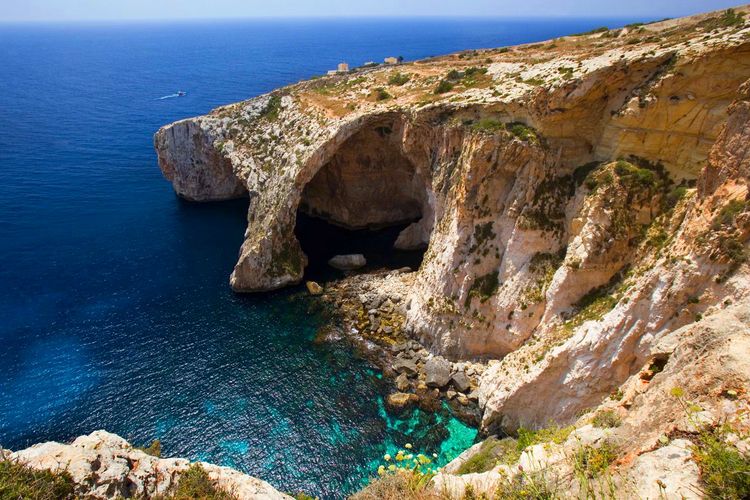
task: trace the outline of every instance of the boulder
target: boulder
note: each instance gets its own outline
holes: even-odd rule
[[[418,370],[416,364],[413,360],[397,357],[392,365],[393,370],[400,374],[404,373],[408,376],[412,376],[416,375]]]
[[[314,281],[307,281],[306,283],[306,287],[308,291],[311,295],[317,296],[322,294],[324,290],[322,286],[316,282]]]
[[[410,388],[410,384],[407,376],[406,373],[400,373],[395,382],[396,384],[397,389],[402,392],[406,391]]]
[[[438,355],[426,361],[424,368],[426,377],[425,381],[428,387],[434,387],[441,388],[447,385],[451,379],[451,363]]]
[[[365,266],[367,262],[363,254],[347,254],[345,255],[336,255],[328,261],[329,266],[341,270],[354,270]]]
[[[386,407],[389,412],[396,414],[398,414],[413,406],[419,399],[415,394],[401,392],[397,392],[389,395],[386,399]]]
[[[458,392],[466,393],[471,387],[471,382],[470,380],[464,371],[459,371],[452,375],[451,380],[452,384]]]

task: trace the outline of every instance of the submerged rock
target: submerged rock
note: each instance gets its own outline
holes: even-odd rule
[[[415,394],[401,392],[397,392],[389,395],[386,399],[386,407],[391,413],[400,414],[417,403],[419,399]]]
[[[328,261],[329,266],[339,270],[355,270],[364,267],[366,264],[366,260],[363,254],[349,254],[345,255],[336,255]]]
[[[316,282],[314,281],[307,281],[306,283],[306,287],[308,291],[311,295],[317,296],[322,294],[324,290],[322,286]]]

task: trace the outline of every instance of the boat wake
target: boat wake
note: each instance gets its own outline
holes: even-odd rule
[[[181,91],[179,91],[176,93],[160,97],[155,99],[156,100],[162,100],[175,98],[185,96],[187,92]]]

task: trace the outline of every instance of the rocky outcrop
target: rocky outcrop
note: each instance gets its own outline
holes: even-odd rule
[[[399,248],[427,247],[421,267],[406,277],[381,276],[372,287],[398,280],[406,289],[397,309],[384,316],[364,300],[337,302],[353,316],[356,330],[386,343],[409,337],[447,360],[489,360],[479,380],[478,395],[484,432],[512,432],[520,426],[539,427],[551,419],[572,423],[580,410],[597,405],[649,361],[666,335],[744,299],[750,290],[747,261],[750,230],[748,146],[750,106],[750,30],[743,21],[713,14],[517,47],[464,53],[398,66],[409,82],[394,83],[392,69],[374,69],[304,82],[161,129],[154,139],[162,168],[181,194],[198,199],[226,191],[224,179],[237,179],[249,194],[248,228],[230,283],[236,291],[269,290],[300,282],[308,260],[294,234],[298,210],[351,229],[410,222],[394,244]],[[411,381],[425,359],[402,358],[396,369]]]
[[[94,499],[163,497],[173,491],[180,480],[181,475],[192,465],[188,460],[177,458],[157,458],[133,447],[119,436],[103,431],[96,431],[89,435],[79,437],[70,444],[51,442],[38,444],[24,450],[8,454],[5,459],[13,460],[35,469],[57,472],[67,471],[75,484],[77,497]],[[282,494],[267,483],[229,468],[201,462],[200,464],[217,487],[240,499],[275,500],[292,499],[288,495]]]
[[[716,312],[698,322],[681,328],[663,337],[655,348],[653,356],[610,397],[578,419],[571,428],[557,430],[545,441],[527,446],[519,456],[497,454],[497,461],[485,460],[489,465],[485,470],[462,474],[462,469],[475,455],[488,452],[485,442],[475,445],[445,467],[433,480],[435,490],[445,492],[449,498],[463,498],[469,485],[475,494],[495,495],[498,489],[517,481],[530,483],[537,492],[543,487],[575,497],[585,487],[589,497],[626,498],[704,498],[705,487],[696,457],[703,433],[720,429],[716,443],[750,458],[750,444],[747,439],[749,401],[745,392],[750,382],[750,363],[745,355],[750,347],[750,302],[746,300]],[[597,450],[607,450],[598,456],[605,466],[586,479],[584,458]]]
[[[155,148],[163,153],[159,155],[159,165],[165,177],[171,182],[176,193],[189,201],[216,201],[237,198],[247,194],[246,188],[233,171],[231,161],[222,154],[222,137],[217,121],[208,118],[179,121],[174,123],[155,136],[154,141]]]

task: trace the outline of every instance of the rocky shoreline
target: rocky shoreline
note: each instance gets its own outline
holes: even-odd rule
[[[363,357],[380,370],[393,385],[392,391],[386,398],[386,408],[391,414],[398,415],[415,406],[429,412],[436,411],[445,401],[456,417],[471,427],[479,427],[482,419],[477,389],[480,375],[486,370],[486,365],[480,362],[463,361],[454,363],[442,356],[432,354],[405,329],[406,313],[410,305],[406,294],[416,276],[410,268],[383,270],[348,276],[322,285],[312,281],[305,284],[313,299],[323,305],[328,316],[327,323],[320,331],[321,340],[335,341],[344,338]]]

